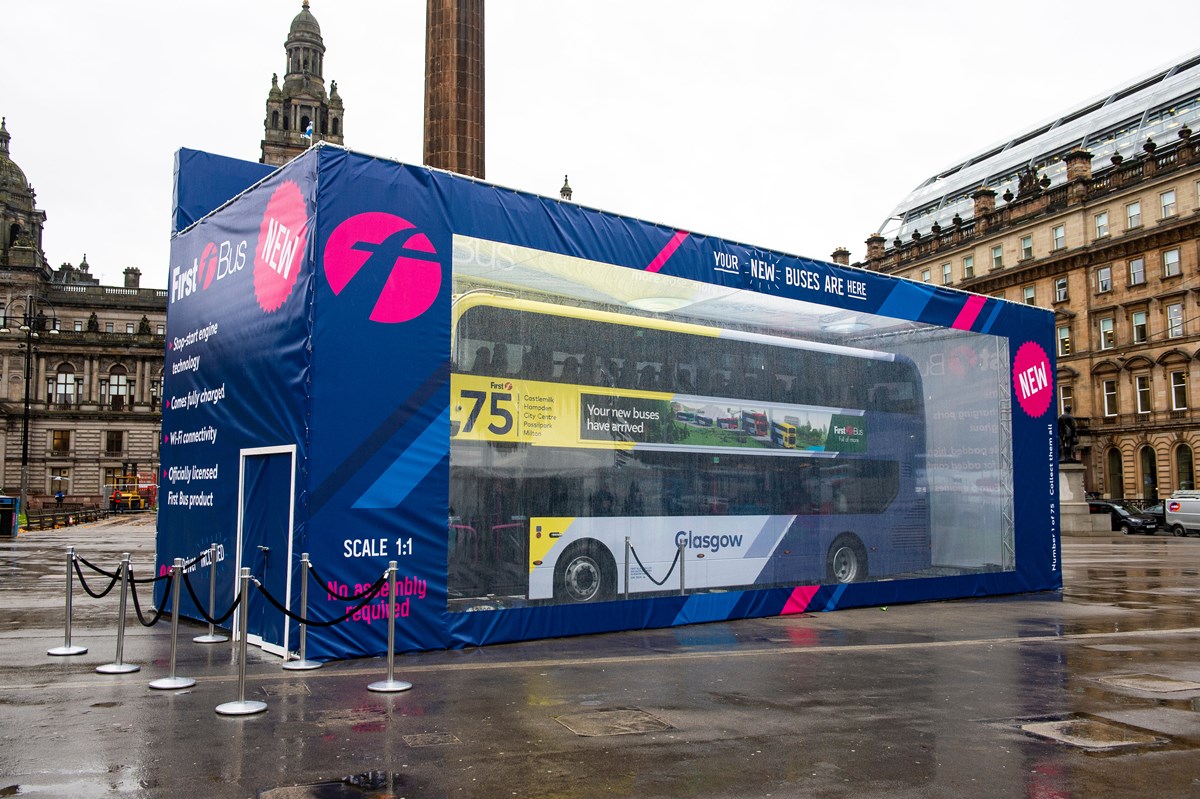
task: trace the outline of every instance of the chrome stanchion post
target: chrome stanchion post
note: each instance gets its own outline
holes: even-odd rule
[[[412,683],[394,680],[395,630],[396,602],[396,579],[397,561],[390,561],[387,573],[387,581],[389,593],[388,650],[387,679],[369,684],[367,689],[374,692],[399,692],[411,689]]]
[[[135,672],[141,669],[139,665],[123,663],[123,654],[126,620],[128,590],[131,568],[131,553],[122,553],[122,560],[120,568],[121,582],[121,593],[119,605],[118,635],[117,640],[116,657],[114,662],[96,667],[97,673],[114,674],[121,674]]]
[[[214,542],[209,548],[209,558],[210,580],[208,604],[208,614],[210,618],[215,617],[215,603],[217,572],[217,546]],[[197,636],[192,639],[195,643],[218,643],[228,641],[228,636],[216,633],[215,624],[209,622],[208,627],[208,634]]]
[[[64,644],[60,647],[51,648],[46,652],[52,656],[69,656],[87,653],[88,649],[82,646],[72,645],[72,607],[75,554],[75,547],[68,547],[67,552],[66,578]]]
[[[686,551],[684,541],[681,539],[678,544],[680,583],[680,594],[681,596],[685,595],[685,555]]]
[[[240,602],[238,617],[238,700],[224,703],[214,708],[217,713],[223,715],[248,715],[265,711],[267,707],[265,702],[245,699],[245,690],[248,616],[250,571],[249,567],[242,567],[239,578]]]
[[[324,664],[320,662],[306,660],[306,623],[302,620],[299,625],[299,659],[293,661],[284,659],[283,668],[287,670],[310,670],[319,668]],[[301,618],[306,620],[307,616],[308,591],[310,562],[308,553],[304,552],[301,559]]]
[[[196,685],[196,679],[176,676],[180,588],[182,577],[184,560],[180,558],[175,558],[172,568],[172,616],[169,673],[167,677],[154,680],[149,683],[150,688],[159,690],[188,688]]]
[[[630,556],[631,544],[630,537],[626,536],[624,540],[624,584],[625,588],[624,593],[624,598],[628,601],[630,590]]]

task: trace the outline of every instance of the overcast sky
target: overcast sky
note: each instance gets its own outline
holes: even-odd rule
[[[1200,2],[1168,0],[1144,6],[1124,2],[817,2],[749,0],[490,0],[486,12],[486,179],[514,188],[555,196],[568,172],[577,203],[822,260],[840,245],[862,259],[865,239],[916,184],[946,165],[1198,48]],[[182,146],[255,161],[259,158],[266,98],[272,72],[285,73],[284,40],[301,0],[0,0],[0,109],[12,137],[11,154],[37,191],[38,206],[48,214],[43,247],[53,266],[86,258],[103,283],[120,286],[126,266],[142,269],[142,286],[165,287],[167,281],[173,152]],[[421,162],[425,3],[421,0],[310,0],[327,48],[324,78],[336,80],[345,105],[346,145],[413,164]]]

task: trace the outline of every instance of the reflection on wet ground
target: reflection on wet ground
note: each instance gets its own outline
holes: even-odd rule
[[[230,645],[194,646],[189,639],[206,628],[187,623],[179,646],[178,673],[198,679],[195,688],[152,692],[146,684],[167,672],[168,627],[129,627],[124,658],[143,667],[137,675],[105,676],[93,670],[114,657],[116,599],[91,600],[77,591],[73,638],[90,649],[79,657],[49,658],[46,649],[61,644],[65,546],[106,567],[128,550],[139,572],[148,573],[154,552],[150,517],[0,539],[0,796],[296,797],[389,796],[657,797],[838,796],[875,797],[1097,797],[1200,796],[1200,540],[1163,537],[1068,539],[1063,543],[1064,592],[888,607],[534,642],[400,657],[397,676],[415,683],[412,691],[388,696],[366,692],[386,668],[380,659],[336,663],[314,672],[284,672],[276,658],[251,650],[247,696],[268,703],[267,713],[238,719],[217,716],[214,706],[235,699],[237,667]]]

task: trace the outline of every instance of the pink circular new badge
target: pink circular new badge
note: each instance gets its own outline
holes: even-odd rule
[[[1050,360],[1043,349],[1036,342],[1025,342],[1018,350],[1013,363],[1013,388],[1021,408],[1030,416],[1035,418],[1044,415],[1051,405],[1054,393]]]

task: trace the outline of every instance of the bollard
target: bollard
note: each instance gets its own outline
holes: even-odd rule
[[[209,548],[210,588],[209,586],[208,617],[215,618],[215,602],[217,571],[217,546],[214,542]],[[228,641],[227,636],[215,632],[215,626],[211,621],[208,625],[208,634],[197,636],[192,639],[195,643],[218,643]]]
[[[97,673],[112,674],[121,674],[135,672],[141,669],[139,665],[123,663],[123,654],[129,579],[131,570],[131,553],[125,552],[122,556],[122,560],[120,568],[121,582],[121,593],[119,605],[118,635],[117,640],[116,657],[114,662],[96,667]]]
[[[375,692],[399,692],[408,690],[413,687],[410,682],[394,680],[395,628],[396,604],[395,600],[397,587],[395,582],[397,565],[397,561],[390,561],[387,573],[387,578],[389,589],[389,607],[387,680],[368,684],[368,690]]]
[[[65,617],[64,645],[52,648],[46,652],[52,656],[69,656],[88,653],[88,649],[82,646],[72,645],[72,606],[75,553],[74,547],[68,547],[67,554],[66,582]]]
[[[629,599],[630,585],[630,558],[631,544],[630,537],[626,535],[624,554],[625,554],[624,569],[625,588],[624,597],[627,601]]]
[[[242,567],[239,581],[241,602],[238,611],[238,658],[239,662],[238,679],[238,700],[217,705],[215,711],[221,715],[250,715],[267,710],[266,702],[245,699],[246,658],[247,648],[247,629],[249,596],[250,568]]]
[[[299,660],[286,660],[287,653],[282,667],[286,670],[310,670],[319,668],[323,665],[321,662],[306,660],[306,624],[302,621],[299,626]],[[302,582],[301,587],[301,611],[300,615],[302,619],[307,618],[307,609],[309,576],[309,554],[304,552],[301,559]]]
[[[184,562],[182,558],[176,558],[172,567],[172,616],[169,673],[167,677],[157,679],[148,683],[151,689],[163,690],[188,688],[195,685],[196,681],[191,678],[176,676],[180,590]]]
[[[681,596],[685,595],[685,546],[681,537],[678,547],[680,579],[680,594]]]

